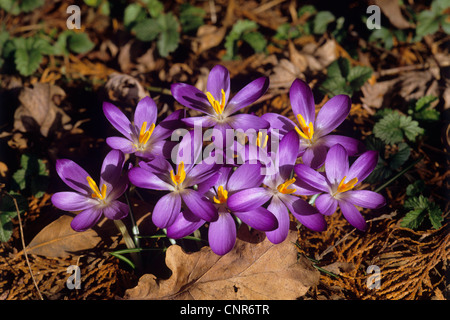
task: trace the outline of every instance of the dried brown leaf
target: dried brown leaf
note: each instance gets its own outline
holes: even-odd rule
[[[173,299],[178,300],[193,299],[197,300],[212,299],[226,300],[231,299],[269,299],[273,300],[280,299],[288,300],[297,298],[305,294],[311,286],[317,285],[319,280],[319,274],[306,258],[297,259],[297,250],[294,244],[297,236],[296,232],[290,231],[288,237],[283,243],[276,245],[269,242],[263,233],[256,232],[250,233],[246,227],[239,229],[239,237],[233,250],[224,256],[219,256],[213,253],[209,247],[204,247],[198,252],[187,254],[177,245],[170,246],[166,253],[166,264],[172,271],[172,276],[166,280],[160,280],[150,273],[142,276],[137,286],[126,291],[125,299]]]
[[[375,4],[380,7],[382,11],[388,18],[391,23],[397,28],[401,29],[405,29],[411,27],[410,23],[405,19],[401,11],[400,5],[400,1],[384,0],[374,0]]]
[[[75,232],[70,226],[73,217],[68,215],[63,215],[45,227],[34,237],[27,247],[27,253],[40,255],[45,257],[64,258],[82,251],[91,250],[103,243],[108,245],[113,243],[116,238],[118,232],[113,222],[105,218],[93,228],[83,232]]]
[[[203,25],[198,28],[197,33],[197,38],[192,41],[191,46],[193,51],[198,55],[202,53],[219,45],[225,37],[227,28],[223,26],[219,28],[213,25]]]
[[[46,83],[35,83],[32,88],[24,87],[18,97],[21,104],[16,111],[14,115],[14,129],[23,132],[30,132],[39,131],[43,136],[47,137],[50,131],[58,126],[66,124],[70,122],[70,117],[61,109],[58,106],[61,101],[66,95],[63,89],[57,86]]]
[[[119,104],[124,104],[130,106],[134,106],[144,97],[148,96],[148,93],[143,87],[137,79],[131,76],[124,74],[120,74],[116,73],[111,75],[105,85],[105,89],[107,93],[110,100]]]

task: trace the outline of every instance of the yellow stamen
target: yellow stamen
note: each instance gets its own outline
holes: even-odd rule
[[[183,183],[186,177],[186,173],[184,169],[184,163],[182,162],[180,162],[177,169],[177,173],[175,176],[174,171],[175,170],[171,170],[170,173],[171,178],[175,185],[177,186],[182,183]]]
[[[219,115],[221,115],[223,112],[225,107],[226,99],[226,95],[224,90],[222,88],[221,92],[222,96],[221,102],[220,102],[216,100],[215,99],[210,92],[207,92],[206,95],[209,102],[213,108],[215,112]]]
[[[155,127],[155,123],[152,123],[152,124],[147,131],[146,127],[147,129],[147,122],[143,122],[142,126],[141,127],[139,136],[139,140],[138,140],[140,145],[144,145],[147,143],[153,132]]]
[[[91,196],[93,197],[91,198],[97,198],[100,200],[104,200],[106,197],[107,185],[105,184],[102,185],[101,193],[96,183],[92,178],[88,176],[87,178],[86,178],[90,187],[93,192]]]
[[[277,189],[280,193],[287,194],[291,194],[297,191],[295,190],[297,189],[290,189],[286,188],[288,187],[296,181],[296,179],[294,178],[287,180],[283,183],[278,186]]]
[[[345,176],[341,181],[338,186],[337,191],[338,192],[344,192],[353,189],[355,185],[358,181],[358,180],[356,177],[352,179],[346,183],[345,182],[345,181],[347,177]]]
[[[266,134],[264,138],[264,142],[263,142],[261,147],[261,143],[262,137],[262,132],[258,132],[258,135],[256,141],[256,145],[261,148],[266,148],[268,140],[268,135]]]
[[[302,115],[301,114],[297,114],[297,119],[300,126],[300,128],[296,127],[295,128],[295,129],[299,135],[303,138],[307,140],[311,140],[314,134],[314,130],[313,123],[311,122],[307,123],[309,124],[307,125]]]
[[[215,195],[213,199],[214,201],[214,202],[218,204],[222,204],[226,202],[228,198],[228,191],[223,188],[223,186],[219,186],[217,192],[218,199]]]

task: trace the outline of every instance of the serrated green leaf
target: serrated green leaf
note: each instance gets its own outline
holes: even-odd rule
[[[395,144],[401,142],[406,137],[409,141],[414,141],[418,135],[423,134],[423,129],[419,127],[418,122],[413,120],[410,116],[405,116],[397,112],[393,112],[386,115],[375,124],[373,131],[375,136],[383,141],[388,144]]]
[[[317,12],[316,8],[312,5],[305,5],[301,7],[300,7],[297,14],[299,18],[303,16],[305,14],[313,15]]]
[[[313,33],[316,34],[324,34],[327,30],[328,24],[334,21],[335,20],[335,16],[329,11],[319,11],[314,18],[313,27]]]
[[[436,203],[430,201],[422,195],[417,196],[419,197],[411,197],[406,200],[404,206],[407,209],[411,209],[405,216],[401,224],[401,225],[409,228],[414,229],[418,228],[423,221],[424,217],[428,215],[433,228],[437,229],[441,227],[441,222],[443,221],[442,212]]]
[[[90,51],[94,48],[95,44],[90,40],[89,36],[85,33],[73,33],[68,37],[67,42],[69,50],[75,53],[82,54],[86,53]]]
[[[34,48],[29,50],[20,48],[15,51],[14,57],[16,68],[20,73],[21,75],[25,76],[29,76],[35,72],[39,67],[42,61],[43,56],[39,50]]]
[[[348,72],[347,80],[354,91],[359,90],[364,84],[372,75],[373,72],[371,68],[366,66],[355,66],[350,69],[349,74]]]
[[[22,12],[30,12],[41,6],[45,3],[45,0],[24,0],[20,1],[20,8]]]
[[[434,229],[438,229],[443,226],[442,225],[443,217],[441,209],[434,203],[432,203],[428,211],[428,216],[432,225]]]
[[[418,20],[416,30],[416,34],[420,37],[422,37],[426,35],[432,34],[438,31],[439,27],[439,20],[435,13],[431,11],[422,11],[418,16]]]
[[[411,152],[411,148],[405,143],[400,143],[398,146],[398,151],[392,156],[390,158],[389,164],[392,170],[396,170],[402,166],[409,158]]]
[[[250,45],[256,53],[259,53],[264,52],[267,46],[267,41],[263,35],[259,32],[248,32],[250,33],[245,33],[242,37],[242,39]]]
[[[157,46],[159,54],[163,57],[167,57],[171,52],[175,51],[178,46],[179,41],[180,37],[178,30],[179,24],[175,17],[170,13],[157,17],[159,26],[161,27],[161,33],[157,42]]]
[[[149,13],[152,18],[156,18],[160,16],[163,12],[164,8],[163,4],[160,1],[156,0],[141,0],[145,5]]]
[[[238,20],[233,26],[229,34],[225,38],[225,43],[226,53],[223,57],[224,60],[231,60],[235,58],[237,54],[237,48],[236,44],[238,40],[242,39],[244,33],[255,31],[259,27],[254,21],[248,20]]]
[[[18,188],[20,190],[24,190],[26,187],[26,170],[24,169],[18,169],[12,176],[13,181],[15,185],[16,186],[13,186],[14,189]]]
[[[0,201],[0,242],[7,242],[10,238],[12,234],[13,228],[11,221],[11,219],[17,216],[17,211],[13,200],[8,195],[3,195]],[[8,193],[15,198],[17,202],[20,214],[22,214],[28,207],[27,201],[24,197],[16,193],[12,192]]]
[[[327,76],[330,78],[342,78],[346,79],[350,71],[351,66],[350,65],[350,61],[347,59],[341,57],[331,63],[327,68]]]
[[[430,107],[431,107],[431,103],[437,100],[439,98],[433,95],[428,95],[419,99],[415,104],[415,111],[421,111]]]
[[[410,197],[412,196],[416,196],[417,194],[422,193],[425,189],[425,182],[422,180],[417,180],[412,184],[408,185],[406,189],[406,195]]]
[[[146,42],[155,40],[162,31],[162,29],[157,20],[153,18],[149,18],[139,22],[139,23],[134,26],[132,30],[136,33],[136,38],[142,41]]]
[[[352,95],[353,92],[350,86],[347,85],[347,82],[345,78],[341,77],[329,77],[322,83],[321,87],[322,91],[323,91],[331,97],[341,94]]]
[[[146,15],[146,13],[143,7],[136,3],[131,3],[125,8],[124,13],[123,21],[126,28],[131,28],[139,22],[145,19]]]
[[[239,35],[243,34],[244,32],[253,31],[257,29],[258,27],[257,23],[251,20],[247,20],[245,19],[243,20],[238,20],[233,26],[231,32],[235,32],[236,33]]]
[[[410,210],[401,221],[400,224],[403,227],[411,229],[416,229],[420,226],[424,219],[426,215],[425,211],[420,209],[416,209],[414,210]]]
[[[180,21],[182,28],[183,32],[187,32],[186,33],[197,30],[201,26],[204,24],[204,18],[207,12],[201,8],[192,5],[187,3],[185,3],[180,6]]]

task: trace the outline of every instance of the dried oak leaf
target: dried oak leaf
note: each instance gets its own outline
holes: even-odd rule
[[[131,76],[124,74],[115,73],[110,75],[105,87],[108,97],[113,103],[124,104],[130,106],[134,106],[143,98],[149,95],[148,93],[137,79]]]
[[[387,17],[392,24],[397,28],[402,29],[406,29],[411,27],[411,25],[405,18],[402,13],[399,1],[385,0],[374,0],[374,4],[380,7],[382,11]]]
[[[225,26],[220,28],[212,25],[204,25],[199,27],[197,32],[197,36],[191,43],[191,47],[193,51],[197,56],[204,52],[220,45],[226,34],[227,29]]]
[[[21,104],[14,113],[14,129],[23,132],[28,132],[39,131],[43,136],[47,137],[50,131],[58,127],[69,123],[71,119],[63,110],[58,107],[59,104],[66,95],[63,89],[57,86],[46,83],[35,83],[32,88],[24,87],[20,93],[18,98]]]
[[[71,255],[74,255],[84,251],[91,250],[103,244],[110,246],[117,237],[118,233],[117,229],[112,221],[105,218],[93,228],[83,232],[75,232],[70,226],[73,217],[68,215],[63,215],[45,227],[36,235],[26,248],[28,253],[53,258],[65,258]]]
[[[172,276],[166,280],[157,279],[153,274],[147,274],[141,277],[137,286],[126,291],[125,299],[135,299],[204,300],[208,299],[223,300],[286,300],[295,299],[305,294],[311,286],[317,285],[319,281],[319,273],[306,258],[297,259],[297,250],[294,244],[296,240],[296,232],[291,231],[283,243],[274,245],[261,233],[255,231],[251,232],[245,227],[241,226],[235,248],[224,256],[219,256],[213,253],[209,247],[204,247],[198,252],[188,254],[183,251],[181,247],[174,245],[170,246],[166,253],[166,264],[172,271]]]

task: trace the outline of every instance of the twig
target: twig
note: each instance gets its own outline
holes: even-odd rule
[[[7,193],[4,193],[8,196],[13,200],[16,210],[18,218],[22,245],[23,246],[23,250],[27,265],[31,276],[35,287],[41,300],[44,300],[38,286],[31,268],[30,264],[26,250],[25,240],[24,239],[22,223],[20,215],[20,211],[18,206],[17,201],[14,197]]]

